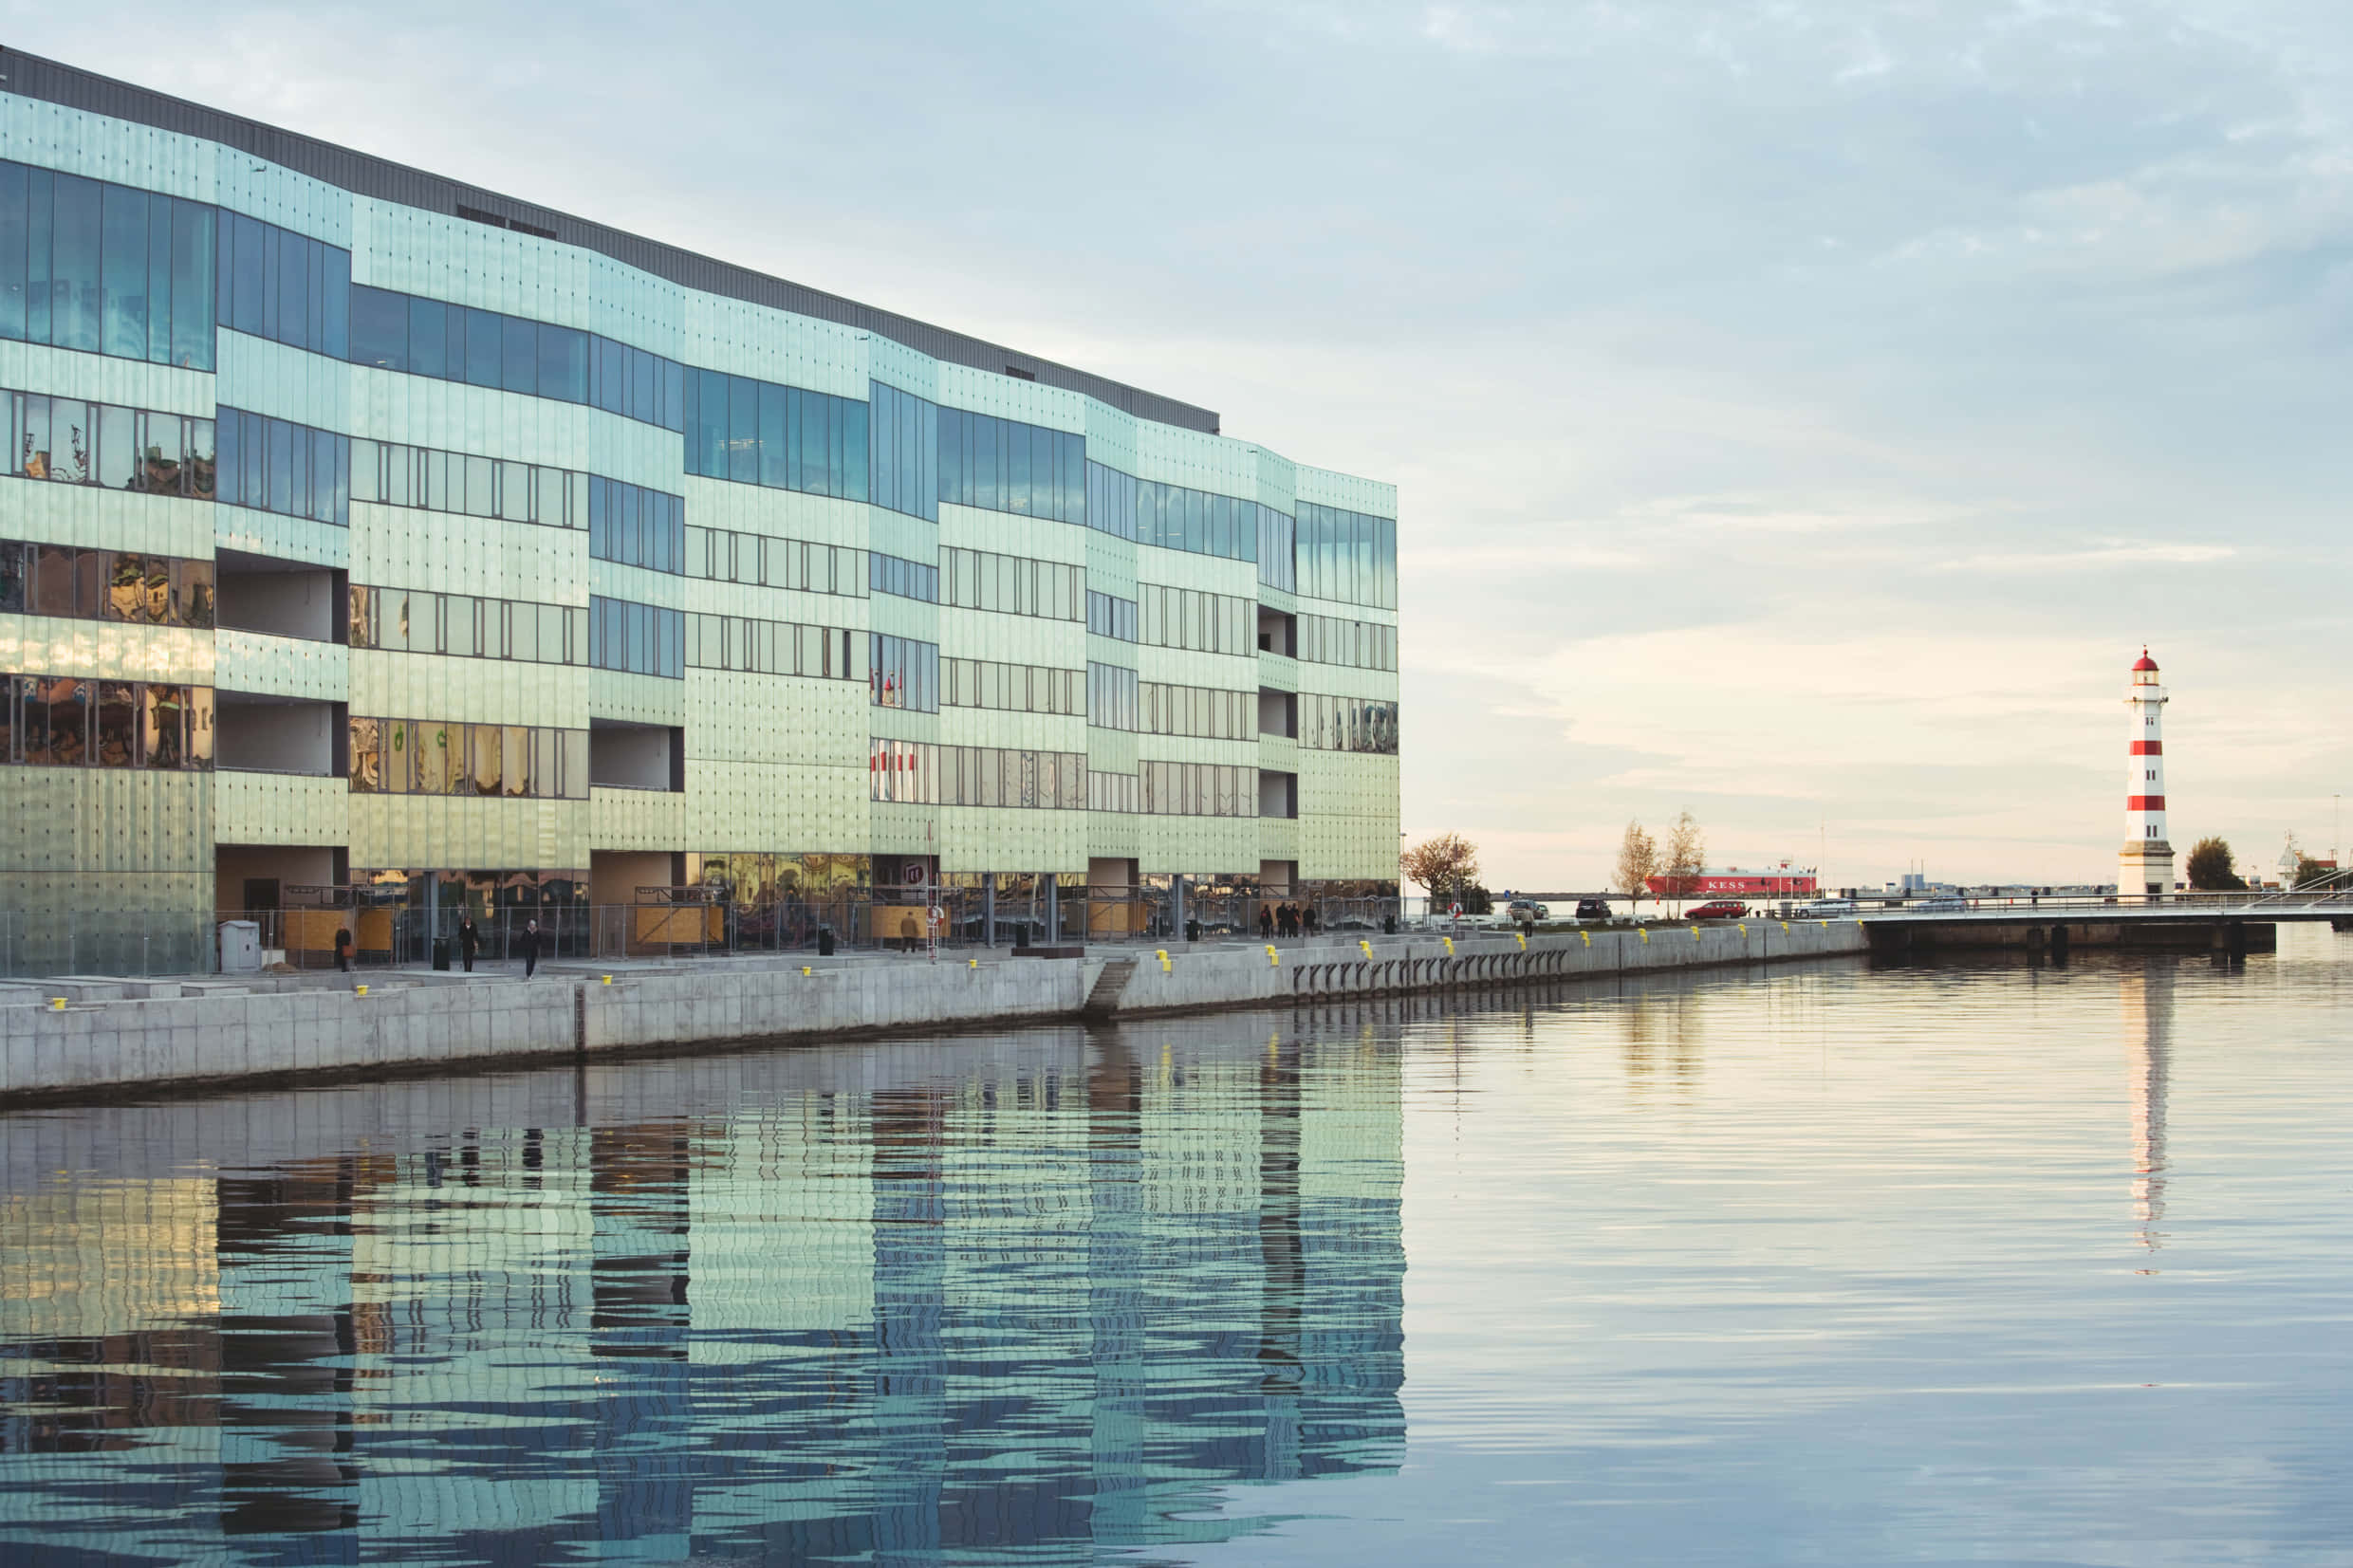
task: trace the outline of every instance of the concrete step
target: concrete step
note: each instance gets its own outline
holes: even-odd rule
[[[1120,958],[1108,961],[1097,978],[1083,1007],[1084,1016],[1090,1018],[1106,1018],[1116,1013],[1121,996],[1137,967],[1137,959]]]

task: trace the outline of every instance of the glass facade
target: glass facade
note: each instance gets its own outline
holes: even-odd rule
[[[1084,571],[1065,563],[952,547],[942,550],[943,602],[959,607],[1074,621],[1084,618]]]
[[[685,378],[686,472],[703,477],[858,501],[868,499],[868,406],[854,399],[710,371],[690,371]]]
[[[214,420],[26,392],[7,393],[9,473],[19,477],[203,500],[213,500],[215,483]]]
[[[241,213],[224,212],[215,226],[218,236],[216,309],[220,326],[341,360],[346,357],[352,291],[350,251]]]
[[[0,676],[0,762],[28,766],[180,771],[212,769],[214,756],[214,692],[210,687],[167,683],[112,681],[72,676],[10,674]]]
[[[1086,590],[1086,622],[1089,633],[1129,642],[1139,641],[1137,600]]]
[[[1139,769],[1141,784],[1139,811],[1152,815],[1224,817],[1255,817],[1258,813],[1258,769],[1243,766],[1144,760]]]
[[[936,712],[939,706],[939,652],[936,644],[876,633],[870,636],[869,677],[871,699],[873,706]]]
[[[1079,434],[951,408],[937,410],[937,501],[1081,525],[1089,521],[1084,439]]]
[[[173,196],[15,162],[0,162],[0,337],[207,372],[214,369],[215,215],[212,207]]]
[[[692,668],[824,679],[865,680],[867,673],[862,657],[854,655],[865,647],[864,635],[846,628],[726,616],[691,613],[686,617],[686,664]]]
[[[695,578],[862,598],[869,593],[865,550],[845,546],[722,529],[689,526],[684,529],[685,575]]]
[[[868,592],[936,603],[940,597],[940,571],[936,566],[879,553],[869,553]]]
[[[1298,616],[1299,657],[1302,661],[1347,666],[1366,670],[1394,672],[1397,668],[1396,627],[1389,625],[1306,615]]]
[[[1149,733],[1215,739],[1249,739],[1258,734],[1256,692],[1146,682],[1141,687],[1141,729]]]
[[[683,576],[686,563],[683,499],[677,495],[590,475],[586,483],[589,552],[593,558]]]
[[[1218,434],[1215,415],[1065,368],[1008,371],[1024,357],[838,299],[806,315],[775,303],[808,297],[651,242],[590,253],[417,171],[344,189],[324,158],[299,173],[176,124],[187,107],[115,83],[109,113],[73,106],[76,171],[42,166],[46,141],[20,135],[0,169],[0,340],[10,340],[0,587],[26,674],[6,677],[7,763],[171,772],[230,765],[154,833],[0,848],[0,904],[37,925],[83,898],[66,863],[154,855],[149,885],[195,919],[242,903],[254,857],[384,868],[385,886],[638,884],[604,857],[669,852],[644,819],[591,828],[588,774],[677,791],[697,847],[722,822],[729,862],[769,856],[860,866],[920,841],[938,877],[1254,877],[1262,859],[1291,863],[1301,880],[1394,877],[1397,626],[1395,492]],[[1360,696],[1299,695],[1297,734],[1269,737],[1313,828],[1259,824],[1254,753],[1139,762],[1139,736],[1258,747],[1260,690],[1290,693],[1316,664],[1344,666]],[[1064,812],[1054,820],[966,818],[945,834],[899,809],[977,806]],[[465,816],[377,803],[357,816],[348,795],[472,797]],[[1088,821],[1088,813],[1229,819],[1214,830]],[[109,784],[88,811],[148,810]],[[11,95],[21,127],[53,108]],[[272,771],[304,781],[269,794],[250,779]]]
[[[213,627],[216,608],[213,561],[0,540],[0,612],[36,615],[59,618],[106,620],[159,626]]]
[[[686,373],[678,363],[638,348],[570,327],[364,286],[350,286],[349,357],[352,362],[439,379],[585,405],[673,431],[683,431]]]
[[[1136,671],[1121,667],[1092,662],[1087,665],[1088,695],[1087,717],[1091,725],[1111,729],[1133,730],[1139,728],[1139,682]]]
[[[1256,602],[1228,595],[1146,583],[1139,589],[1140,641],[1154,646],[1234,655],[1255,654]]]
[[[576,665],[588,664],[589,611],[584,608],[353,583],[349,589],[348,640],[351,648]]]
[[[346,527],[349,524],[351,436],[222,406],[217,420],[219,501]]]
[[[349,787],[355,793],[586,800],[588,789],[588,732],[529,726],[356,717],[349,720]]]
[[[565,469],[356,437],[351,444],[352,500],[573,529],[589,527],[591,486],[614,483]]]
[[[942,660],[942,705],[947,706],[1083,716],[1081,671],[974,659],[951,657]]]
[[[587,611],[588,663],[596,668],[676,679],[684,678],[684,615],[677,610],[592,595]]]
[[[1300,746],[1315,749],[1393,755],[1399,750],[1397,704],[1393,701],[1371,700],[1302,692],[1298,698]]]
[[[1392,609],[1396,608],[1396,520],[1311,504],[1301,504],[1297,513],[1296,553],[1299,592],[1308,597]]]

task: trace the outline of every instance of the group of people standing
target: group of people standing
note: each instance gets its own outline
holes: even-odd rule
[[[1262,903],[1258,919],[1263,937],[1270,938],[1294,938],[1304,935],[1315,935],[1318,931],[1318,918],[1314,909],[1288,904],[1269,906]]]
[[[534,917],[527,920],[523,929],[513,933],[509,943],[510,954],[522,960],[526,979],[533,975],[543,944],[543,935]],[[461,919],[455,939],[464,972],[472,973],[481,947],[482,934],[470,913]],[[348,973],[352,971],[355,951],[352,934],[348,928],[341,928],[334,933],[334,954],[338,970]],[[446,964],[437,963],[436,967],[446,968]]]

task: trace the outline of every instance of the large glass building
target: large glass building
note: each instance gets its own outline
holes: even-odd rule
[[[266,940],[299,962],[355,907],[362,955],[414,958],[465,909],[500,930],[528,913],[588,951],[714,940],[751,946],[906,935],[905,902],[943,905],[950,936],[1139,934],[1185,919],[1248,925],[1266,897],[1376,918],[1395,888],[1399,810],[1395,489],[1305,465],[1223,433],[1211,411],[548,210],[13,51],[0,55],[0,379],[9,434],[0,538],[0,671],[6,672],[0,913],[13,968],[191,967],[215,916],[264,911]]]

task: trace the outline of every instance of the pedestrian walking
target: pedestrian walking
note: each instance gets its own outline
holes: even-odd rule
[[[516,946],[525,965],[525,979],[533,977],[541,945],[541,934],[535,919],[529,919],[516,940]]]
[[[353,946],[352,934],[348,929],[339,927],[335,933],[333,941],[335,960],[340,972],[351,973]]]
[[[460,951],[464,972],[472,972],[480,943],[479,931],[469,913],[462,919],[457,934],[457,941]]]

